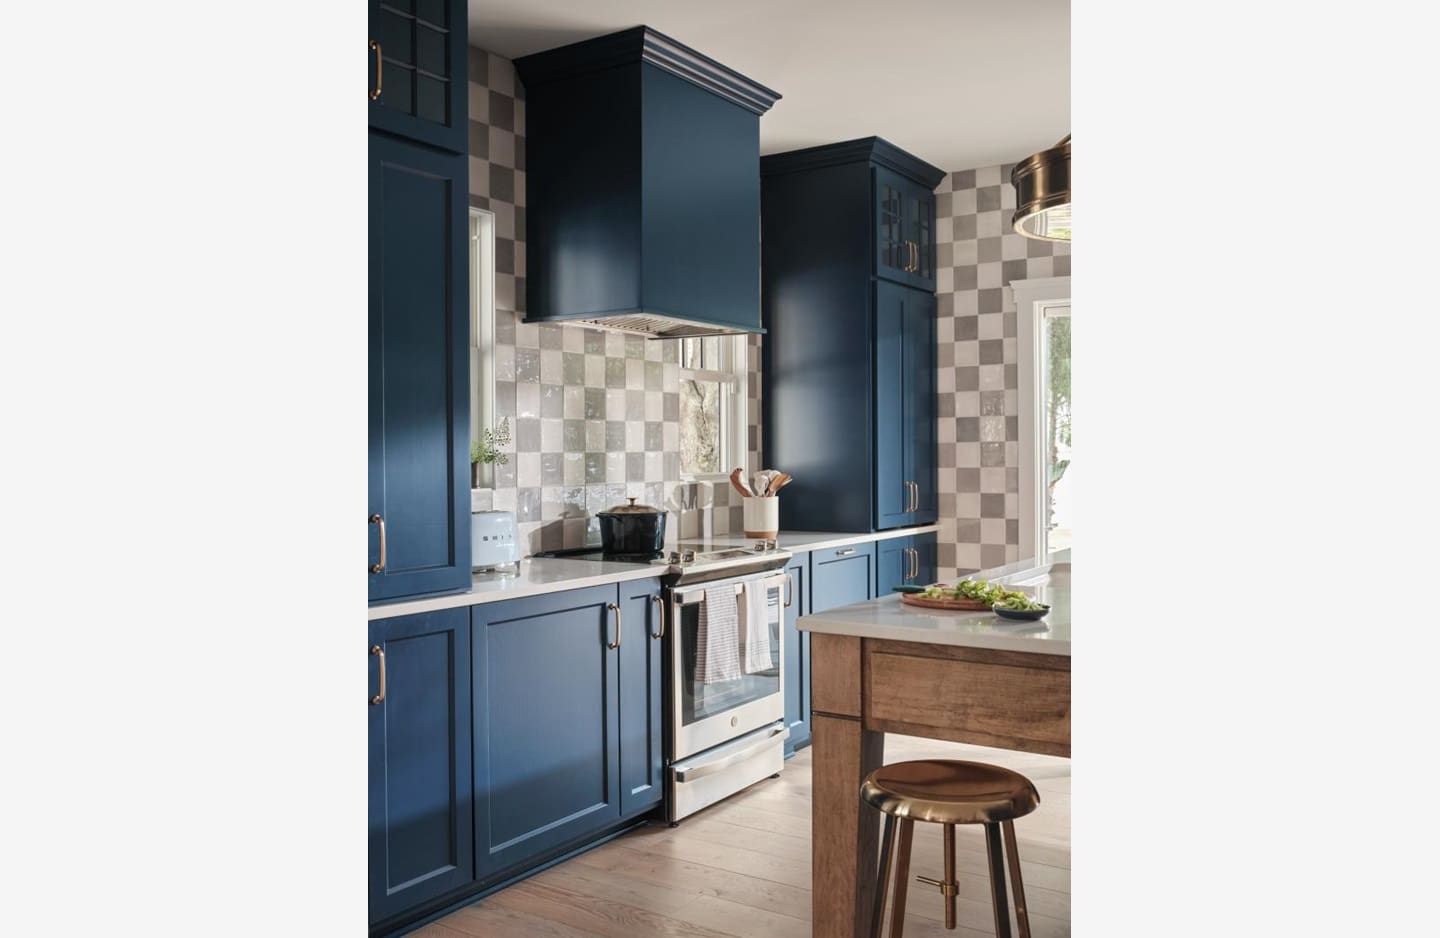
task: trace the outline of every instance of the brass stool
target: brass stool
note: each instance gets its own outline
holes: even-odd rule
[[[984,824],[997,938],[1011,938],[1004,869],[1007,852],[1020,938],[1031,938],[1013,823],[1013,819],[1031,813],[1041,800],[1033,784],[1022,775],[999,766],[973,762],[948,760],[921,760],[886,765],[870,773],[861,786],[861,799],[885,813],[877,888],[871,931],[873,938],[881,938],[886,889],[893,857],[895,879],[890,938],[902,938],[902,932],[914,821],[943,823],[944,881],[916,876],[918,881],[938,887],[945,898],[945,928],[954,930],[956,923],[955,824]],[[1003,852],[999,839],[1003,831],[1005,846]]]

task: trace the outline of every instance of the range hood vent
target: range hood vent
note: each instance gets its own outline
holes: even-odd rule
[[[573,323],[663,338],[760,332],[760,246],[759,119],[779,95],[669,37],[643,26],[521,58],[514,62],[524,87],[526,115],[526,320]]]

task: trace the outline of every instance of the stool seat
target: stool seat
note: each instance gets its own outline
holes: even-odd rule
[[[956,760],[919,760],[886,765],[871,772],[862,785],[861,796],[865,802],[890,815],[921,821],[949,824],[991,823],[1011,820],[1031,813],[1040,802],[1038,792],[1026,776],[996,765]]]

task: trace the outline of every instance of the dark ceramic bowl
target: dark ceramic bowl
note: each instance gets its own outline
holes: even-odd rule
[[[1037,609],[1023,610],[1013,610],[996,606],[991,609],[998,616],[1009,619],[1024,621],[1035,621],[1046,615],[1050,610],[1050,606],[1043,606]]]

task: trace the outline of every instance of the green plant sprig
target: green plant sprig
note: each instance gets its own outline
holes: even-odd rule
[[[481,463],[503,465],[508,464],[508,457],[500,448],[510,443],[510,432],[508,418],[503,418],[497,429],[483,428],[479,439],[472,441],[470,459],[472,464]]]

